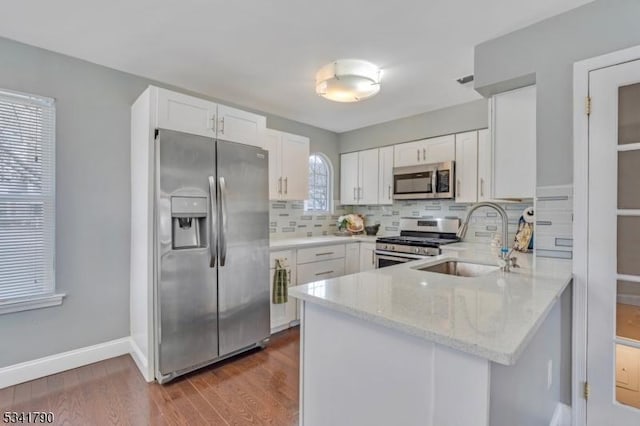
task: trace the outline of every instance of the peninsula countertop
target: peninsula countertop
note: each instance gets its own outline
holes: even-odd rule
[[[418,268],[451,260],[497,265],[497,252],[486,246],[464,243],[449,245],[445,254],[438,256],[365,272],[315,282],[290,288],[289,294],[308,303],[312,303],[408,334],[431,341],[505,365],[514,365],[572,279],[571,261],[562,259],[534,258],[533,254],[517,254],[519,266],[506,273],[498,270],[476,277],[462,277],[423,271]]]

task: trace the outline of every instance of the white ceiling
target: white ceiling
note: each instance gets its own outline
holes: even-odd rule
[[[473,73],[473,49],[474,45],[584,4],[592,0],[401,0],[380,2],[368,0],[328,0],[313,2],[302,0],[127,0],[96,1],[77,0],[24,0],[3,2],[0,18],[0,36],[37,46],[93,62],[334,131],[341,132],[481,98],[469,87],[460,86],[454,79]],[[356,58],[371,61],[384,69],[383,84],[379,95],[360,103],[338,104],[319,97],[314,92],[315,71],[325,64],[339,58]]]

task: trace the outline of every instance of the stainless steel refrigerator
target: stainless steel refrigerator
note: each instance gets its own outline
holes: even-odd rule
[[[182,374],[263,344],[270,334],[268,195],[268,152],[257,147],[172,131],[159,129],[156,136],[155,217],[155,283],[154,300],[156,325],[155,346],[156,380],[164,383]]]

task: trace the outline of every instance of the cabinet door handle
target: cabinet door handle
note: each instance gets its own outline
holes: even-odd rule
[[[317,276],[318,276],[330,274],[335,272],[333,270],[329,270],[331,271],[327,271],[314,274]]]
[[[426,161],[426,148],[423,148],[423,161]]]
[[[360,187],[358,187],[358,200],[359,202],[362,198],[362,188]]]
[[[357,201],[356,188],[355,186],[353,189],[353,200],[356,201]]]
[[[224,134],[225,126],[225,121],[223,116],[220,121],[220,133]]]
[[[375,251],[372,250],[371,255],[371,262],[372,266],[375,266]]]
[[[391,200],[391,185],[389,185],[388,188],[388,199]]]
[[[284,182],[284,190],[285,194],[288,194],[288,177],[285,177]]]
[[[482,177],[480,180],[480,194],[483,198],[484,196],[484,180]]]
[[[420,151],[421,150],[417,149],[417,161],[420,161]]]
[[[320,256],[331,255],[335,253],[333,252],[324,252],[322,253],[316,253],[316,256]]]
[[[457,198],[458,196],[459,198],[460,194],[461,183],[459,179],[457,180],[456,193]]]
[[[214,113],[211,118],[211,128],[214,133],[216,133],[216,123],[217,123],[216,119],[216,115]]]
[[[282,194],[282,178],[281,176],[278,180],[278,193],[281,194]]]

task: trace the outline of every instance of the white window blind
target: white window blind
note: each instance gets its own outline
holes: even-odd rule
[[[54,279],[55,215],[55,108],[53,99],[0,90],[0,303],[22,300],[52,294],[55,289]]]

